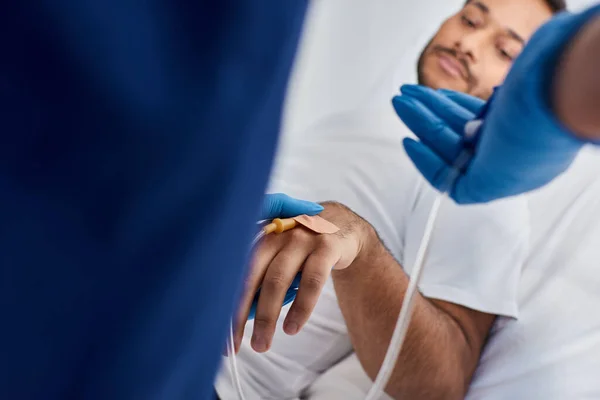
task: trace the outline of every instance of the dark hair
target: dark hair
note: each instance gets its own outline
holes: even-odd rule
[[[546,2],[554,14],[555,13],[566,10],[567,7],[566,0],[546,0]]]
[[[562,11],[566,10],[567,6],[567,1],[565,0],[545,0],[546,3],[549,7],[553,13],[561,12]],[[468,3],[472,0],[467,0],[466,3]]]

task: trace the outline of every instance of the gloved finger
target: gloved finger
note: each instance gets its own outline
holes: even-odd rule
[[[297,240],[292,239],[281,250],[269,265],[261,286],[261,290],[254,320],[254,328],[251,341],[252,348],[259,353],[266,352],[270,347],[285,296],[296,275],[301,269],[310,252],[304,244],[308,243],[301,239]],[[298,237],[296,235],[315,235],[299,228],[281,235]]]
[[[478,115],[482,110],[486,102],[476,97],[463,93],[445,89],[439,89],[438,92],[445,96],[450,100],[454,102],[458,105],[466,109],[475,115]]]
[[[466,122],[473,119],[475,115],[467,109],[450,99],[446,96],[430,88],[418,85],[402,85],[401,90],[402,94],[413,98],[417,100],[448,124],[455,132],[462,134],[464,126]]]
[[[449,164],[452,164],[462,149],[462,145],[461,136],[452,130],[446,123],[417,100],[403,95],[394,97],[393,104],[397,114],[412,132],[428,147],[436,153]]]
[[[331,251],[332,246],[324,245],[315,250],[307,259],[303,267],[302,276],[296,298],[291,308],[286,317],[284,324],[284,331],[289,335],[293,335],[300,331],[308,320],[314,309],[320,296],[326,282],[331,273],[332,267],[339,261],[340,257],[339,252]],[[325,241],[329,239],[330,235],[322,235],[321,238]]]
[[[433,151],[424,144],[409,138],[404,138],[403,143],[405,150],[415,166],[423,176],[433,187],[442,192],[448,190],[448,178],[452,170],[450,166]]]
[[[313,202],[296,199],[281,193],[277,193],[275,194],[267,194],[263,201],[260,217],[260,219],[287,218],[305,214],[310,215],[315,215],[319,213],[323,210],[322,206]]]

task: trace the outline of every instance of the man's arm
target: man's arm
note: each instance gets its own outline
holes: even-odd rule
[[[403,349],[386,392],[396,398],[413,398],[442,399],[463,398],[477,364],[485,339],[494,320],[494,316],[442,301],[430,300],[418,295],[412,320]],[[384,247],[373,228],[365,221],[354,214],[352,220],[348,220],[349,210],[340,204],[327,203],[322,216],[335,223],[346,226],[341,230],[346,230],[350,224],[364,239],[359,255],[348,268],[333,272],[334,283],[339,302],[356,352],[363,367],[369,376],[374,379],[383,361],[402,303],[409,279],[399,264]]]
[[[285,319],[283,326],[285,333],[292,335],[298,332],[307,321],[333,268],[333,280],[354,347],[363,366],[371,377],[375,376],[380,367],[397,319],[408,283],[408,279],[402,268],[386,250],[370,225],[346,207],[336,203],[326,203],[322,216],[341,228],[337,233],[321,235],[300,227],[283,233],[265,237],[257,248],[239,314],[239,321],[245,321],[256,290],[260,286],[261,292],[256,311],[251,344],[255,351],[266,352],[270,347],[285,294],[296,274],[301,271],[302,277],[296,298]],[[493,310],[486,314],[442,301],[434,301],[419,297],[401,358],[386,392],[396,397],[409,398],[446,399],[463,398],[478,360],[482,346],[499,307],[481,302],[480,308]],[[240,342],[244,327],[238,324],[236,344]],[[452,221],[443,220],[441,228]],[[446,296],[438,290],[436,296]],[[502,274],[510,279],[511,274]],[[474,230],[478,236],[482,231]]]

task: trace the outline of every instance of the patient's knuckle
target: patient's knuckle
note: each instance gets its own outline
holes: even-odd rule
[[[300,228],[298,227],[295,229],[290,230],[288,234],[292,236],[293,237],[301,237],[303,234],[304,233],[302,229],[298,229]]]
[[[333,251],[336,247],[338,237],[334,235],[320,235],[319,240],[319,249],[325,252],[329,252]]]
[[[306,231],[303,229],[292,229],[290,232],[291,239],[295,241],[302,241],[306,240],[308,236]]]
[[[302,279],[302,288],[310,292],[317,292],[321,289],[325,282],[326,278],[322,273],[312,272],[303,272]]]
[[[263,252],[267,252],[273,247],[277,245],[277,235],[268,235],[264,237],[260,240],[260,241],[256,246],[254,250],[257,255]]]
[[[270,275],[266,277],[262,285],[265,290],[272,291],[281,290],[282,288],[286,288],[286,278],[284,274],[280,271],[276,271],[271,273]]]

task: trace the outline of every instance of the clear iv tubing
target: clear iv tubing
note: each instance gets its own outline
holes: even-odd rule
[[[237,394],[238,400],[246,400],[246,399],[243,393],[241,382],[235,351],[234,333],[233,326],[233,318],[230,322],[229,339],[227,345],[229,362],[231,374],[232,383],[235,389]],[[265,231],[261,229],[256,235],[253,240],[251,244],[251,248],[254,248],[258,243],[265,235]]]
[[[246,400],[242,390],[240,377],[236,359],[233,328],[233,321],[230,321],[230,329],[228,345],[227,344],[228,351],[228,355],[231,372],[232,378],[232,382],[237,394],[239,400]]]
[[[432,236],[441,203],[446,192],[437,194],[429,214],[424,233],[417,254],[414,266],[410,276],[408,287],[404,297],[401,309],[390,343],[381,367],[374,383],[367,394],[366,400],[378,400],[383,393],[389,381],[402,347],[411,319],[419,283],[421,276],[428,246]]]
[[[463,150],[458,156],[453,169],[451,169],[444,183],[444,191],[438,192],[431,208],[410,277],[408,287],[403,300],[399,316],[385,356],[376,378],[367,395],[365,400],[379,400],[389,381],[401,351],[410,323],[425,260],[439,211],[442,202],[453,186],[461,171],[471,158],[473,154],[470,150]],[[479,126],[474,124],[466,129],[465,137],[474,136]]]

